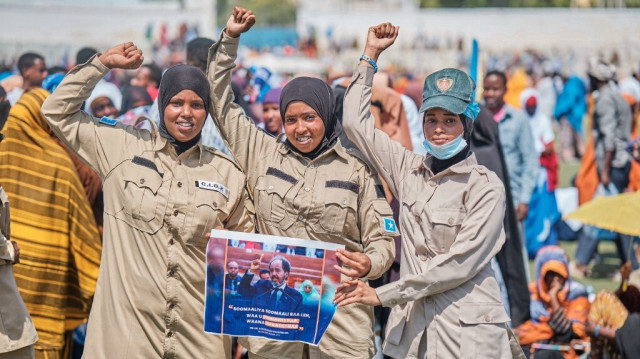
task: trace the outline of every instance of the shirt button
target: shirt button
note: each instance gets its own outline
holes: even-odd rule
[[[171,277],[175,276],[176,272],[174,269],[170,269],[172,270],[169,270],[169,274]]]
[[[353,150],[353,148],[349,148],[348,147],[347,152],[352,152]]]
[[[216,208],[218,207],[218,205],[217,201],[214,201],[213,203],[213,207]]]
[[[172,237],[169,241],[169,244],[172,245],[174,244],[174,240]]]
[[[168,336],[166,337],[171,337],[175,334],[171,331],[168,331],[166,335]]]
[[[415,219],[418,223],[419,222],[421,221],[421,217],[417,215],[416,214]]]
[[[310,187],[305,187],[305,189],[304,190],[308,192],[310,191]]]
[[[174,210],[173,214],[174,216],[178,216],[179,212],[178,210]]]
[[[272,185],[267,188],[270,190],[272,190],[274,187]]]
[[[429,182],[429,184],[431,187],[435,187],[436,185],[436,183],[434,182]]]
[[[177,185],[180,189],[182,186],[182,182],[178,182]]]
[[[389,302],[393,305],[396,305],[397,303],[397,301],[396,300],[392,300]]]
[[[453,218],[449,218],[448,220],[448,224],[451,225],[453,225],[454,221]]]
[[[484,318],[485,322],[489,323],[491,319],[492,318],[488,315],[484,315],[486,316]]]
[[[315,164],[312,164],[309,166],[311,169],[315,168]]]
[[[175,308],[176,304],[175,306],[175,302],[174,304],[173,302],[169,304],[169,309],[171,309],[171,310]]]
[[[301,221],[305,218],[301,215],[299,215],[298,218],[299,221]]]
[[[342,202],[343,205],[346,205],[347,204],[347,200],[345,199],[343,199]]]
[[[422,254],[418,256],[420,260],[425,261],[429,260],[428,259],[428,256],[424,254]]]
[[[145,183],[145,179],[143,178],[141,178],[139,182],[141,183],[139,184],[144,184]]]

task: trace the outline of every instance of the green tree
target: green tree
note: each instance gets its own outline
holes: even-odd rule
[[[256,25],[260,26],[287,25],[294,25],[296,20],[296,5],[294,0],[239,0],[235,1],[223,0],[217,0],[217,19],[219,26],[224,26],[228,19],[234,6],[240,6],[252,10],[256,15]]]

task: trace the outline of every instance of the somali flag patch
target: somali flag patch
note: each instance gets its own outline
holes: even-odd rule
[[[115,126],[118,121],[116,119],[112,119],[105,116],[103,116],[99,121],[99,123],[105,124],[111,126]]]
[[[398,234],[397,225],[396,227],[396,222],[391,218],[384,217],[383,219],[384,223],[384,228],[386,232],[395,233],[393,234]]]

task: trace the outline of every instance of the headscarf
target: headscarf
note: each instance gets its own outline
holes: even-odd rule
[[[101,242],[93,215],[82,185],[71,160],[63,148],[55,141],[40,109],[49,93],[40,87],[25,92],[11,110],[4,131],[6,139],[0,143],[0,182],[11,200],[11,223],[16,225],[12,227],[12,239],[29,245],[21,248],[22,256],[29,259],[30,265],[18,265],[14,267],[16,283],[20,289],[39,288],[33,291],[21,290],[22,297],[40,336],[39,343],[44,346],[55,348],[63,347],[66,330],[82,323],[88,317],[90,304],[94,293],[100,264]]]
[[[120,111],[122,100],[122,95],[118,87],[111,83],[104,80],[102,80],[97,83],[88,99],[85,102],[84,111],[93,117],[94,115],[91,108],[91,104],[97,99],[101,97],[105,97],[109,98],[115,107],[119,111]]]
[[[262,101],[263,105],[264,104],[272,103],[279,104],[282,91],[282,88],[274,88],[272,89],[271,89],[267,92],[266,93]]]
[[[144,105],[151,105],[153,102],[146,88],[139,86],[130,86],[124,91],[122,105],[121,113],[125,113],[134,108],[134,106],[137,102],[144,101]]]
[[[318,303],[320,297],[318,291],[310,280],[304,280],[299,290],[299,291],[302,296],[302,303],[305,304],[314,305]],[[311,292],[307,294],[305,290],[306,285],[311,287]]]
[[[308,153],[302,153],[286,139],[286,144],[294,151],[307,158],[314,159],[334,145],[342,132],[342,125],[337,121],[334,113],[335,105],[335,100],[332,89],[326,83],[319,79],[308,77],[298,77],[289,82],[283,89],[280,99],[280,112],[284,121],[286,109],[291,102],[296,101],[301,101],[313,108],[323,121],[325,129],[324,137],[321,143],[315,149]]]
[[[551,271],[557,273],[565,279],[564,285],[558,295],[558,298],[561,306],[565,306],[568,302],[578,297],[586,295],[586,290],[578,283],[572,282],[569,270],[569,261],[567,255],[561,247],[553,245],[542,247],[535,258],[535,266],[536,280],[529,289],[533,290],[531,304],[531,313],[533,321],[539,321],[544,317],[550,317],[550,298],[547,286],[544,280],[545,275]]]
[[[201,132],[192,139],[186,142],[178,142],[168,131],[164,119],[164,110],[169,103],[171,98],[183,90],[193,90],[203,101],[207,115],[209,112],[210,90],[208,81],[205,75],[197,67],[181,64],[172,67],[167,70],[163,76],[160,84],[158,97],[159,123],[159,132],[160,136],[166,139],[175,149],[178,154],[180,154],[197,144],[201,137]]]

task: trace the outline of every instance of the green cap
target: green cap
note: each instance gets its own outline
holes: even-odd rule
[[[460,70],[451,68],[447,68],[433,73],[426,78],[423,90],[423,102],[420,108],[421,113],[433,108],[442,108],[456,114],[460,114],[464,112],[469,104],[473,101],[473,96],[475,88],[475,83],[466,73]]]

